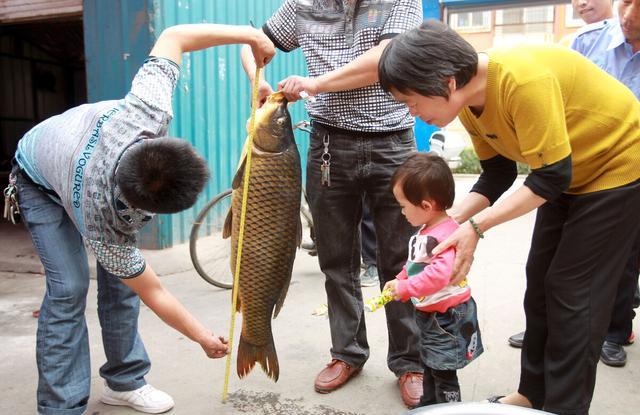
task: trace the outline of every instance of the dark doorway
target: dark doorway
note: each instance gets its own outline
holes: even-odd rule
[[[81,18],[59,21],[48,21],[10,25],[0,25],[0,172],[4,176],[10,169],[10,163],[20,138],[30,129],[41,121],[53,115],[61,113],[70,108],[87,102],[83,29]]]

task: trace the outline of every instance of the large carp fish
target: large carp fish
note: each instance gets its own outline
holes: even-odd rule
[[[279,365],[272,333],[271,319],[276,317],[281,309],[290,283],[294,258],[301,239],[300,207],[301,191],[301,172],[299,152],[295,143],[290,115],[287,108],[287,101],[281,92],[277,92],[268,97],[264,105],[256,112],[253,143],[252,154],[243,241],[237,308],[243,315],[241,336],[238,344],[237,371],[239,378],[246,376],[258,362],[268,376],[277,382],[279,375]],[[246,154],[233,181],[232,205],[224,225],[223,238],[231,237],[231,271],[235,273],[243,193],[244,176],[246,172]]]

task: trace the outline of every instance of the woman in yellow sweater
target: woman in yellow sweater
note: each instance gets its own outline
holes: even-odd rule
[[[560,414],[587,414],[595,385],[596,365],[609,322],[618,281],[640,224],[637,220],[640,201],[640,105],[630,90],[578,53],[553,45],[528,45],[479,53],[455,32],[439,21],[427,21],[420,27],[395,38],[384,51],[379,64],[381,86],[410,108],[411,113],[428,123],[443,127],[459,116],[470,135],[483,169],[477,183],[452,215],[462,226],[436,249],[434,253],[455,245],[457,252],[452,283],[459,281],[468,273],[478,241],[491,228],[538,208],[537,217],[526,268],[527,290],[525,295],[526,333],[523,346],[519,391],[491,401],[537,408]],[[516,161],[528,164],[532,170],[522,186],[509,196],[496,202],[517,177]]]

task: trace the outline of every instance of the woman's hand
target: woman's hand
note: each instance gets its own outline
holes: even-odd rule
[[[466,278],[474,259],[473,256],[480,238],[469,222],[464,222],[455,232],[433,249],[433,256],[451,247],[456,247],[456,255],[453,268],[453,272],[450,285],[456,285]]]

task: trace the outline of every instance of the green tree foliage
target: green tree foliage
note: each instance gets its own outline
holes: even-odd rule
[[[453,169],[453,173],[466,174],[479,174],[482,170],[477,156],[473,148],[469,147],[461,151],[460,158],[460,163],[457,167]],[[518,174],[522,174],[525,175],[530,173],[530,168],[526,165],[521,163],[517,163]]]

